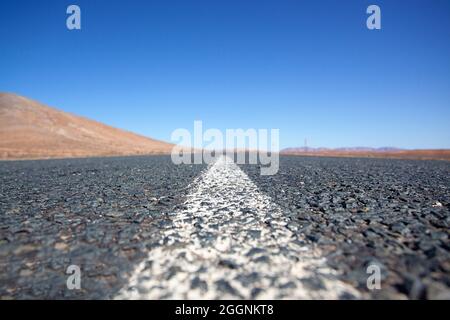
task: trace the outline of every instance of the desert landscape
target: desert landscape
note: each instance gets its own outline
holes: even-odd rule
[[[161,141],[109,126],[105,124],[59,110],[20,95],[9,93],[0,93],[0,160],[40,159],[61,158],[74,158],[108,156],[158,155],[170,154],[174,144]],[[280,151],[281,155],[325,157],[345,157],[388,158],[430,160],[450,160],[450,149],[434,149],[410,150],[394,148],[371,148],[367,147],[353,148],[338,148],[334,149],[326,148],[299,147],[301,148],[287,148]]]
[[[65,315],[49,311],[49,300],[99,300],[102,317],[107,310],[117,317],[130,317],[133,309],[114,306],[116,300],[146,300],[140,306],[155,319],[296,319],[310,310],[316,318],[329,311],[335,318],[340,310],[345,318],[391,314],[381,303],[397,307],[404,319],[420,308],[429,315],[445,316],[445,309],[395,300],[450,300],[450,0],[375,1],[294,0],[236,1],[44,1],[0,1],[1,58],[0,69],[0,303],[11,306],[11,314],[32,309],[16,307],[24,300],[44,301],[41,314]],[[329,300],[367,300],[373,308],[354,313],[349,304]],[[87,310],[69,301],[66,309],[85,317]],[[33,301],[32,315],[38,315],[40,304]]]

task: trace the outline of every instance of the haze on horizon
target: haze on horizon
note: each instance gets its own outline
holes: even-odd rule
[[[178,128],[192,129],[194,120],[202,120],[206,128],[280,128],[280,148],[303,146],[306,137],[310,146],[323,147],[390,146],[404,148],[450,148],[450,58],[450,2],[444,0],[396,2],[390,1],[259,1],[257,5],[253,2],[231,1],[179,1],[161,2],[135,1],[132,5],[125,1],[74,1],[82,9],[82,31],[69,31],[65,26],[67,2],[45,0],[45,6],[33,1],[19,1],[0,3],[0,35],[2,39],[0,54],[0,91],[16,93],[82,116],[157,139],[169,141],[171,132]],[[382,13],[382,29],[374,31],[366,29],[366,7],[371,4],[380,5]]]

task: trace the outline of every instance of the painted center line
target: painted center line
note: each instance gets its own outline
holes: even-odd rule
[[[132,274],[127,285],[117,294],[116,299],[309,299],[337,299],[343,295],[359,297],[358,292],[350,286],[337,279],[335,270],[329,268],[318,250],[299,241],[296,234],[287,229],[288,218],[284,216],[281,208],[264,195],[244,172],[226,156],[220,158],[191,184],[192,193],[188,195],[183,209],[172,214],[173,224],[162,231],[163,236],[160,245],[150,251],[147,258],[139,264]]]

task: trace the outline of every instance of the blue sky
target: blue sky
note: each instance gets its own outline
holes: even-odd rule
[[[0,91],[12,92],[32,98],[52,106],[115,126],[159,139],[170,140],[170,133],[177,128],[193,129],[193,120],[203,120],[204,128],[280,128],[281,147],[302,146],[306,137],[310,146],[340,147],[345,146],[392,146],[410,148],[450,148],[450,0],[370,1],[306,1],[266,0],[148,1],[52,0],[33,1],[0,1]],[[71,4],[80,5],[82,12],[82,31],[69,31],[66,27],[66,7]],[[382,30],[366,29],[366,7],[371,4],[380,5],[382,17]]]

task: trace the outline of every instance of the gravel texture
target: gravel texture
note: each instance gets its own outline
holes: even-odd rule
[[[281,157],[280,170],[276,176],[261,176],[258,165],[216,164],[208,169],[203,165],[173,165],[167,156],[142,157],[0,162],[0,299],[78,298],[85,299],[138,298],[381,298],[396,299],[409,298],[450,299],[450,244],[449,240],[450,206],[450,162],[370,159]],[[82,271],[81,290],[67,290],[65,269],[72,264],[79,265]],[[376,264],[381,268],[381,290],[367,290],[367,265]]]
[[[300,235],[305,241],[321,249],[330,267],[340,271],[340,279],[356,288],[367,298],[390,299],[450,299],[450,162],[352,158],[280,157],[280,171],[275,176],[259,176],[259,166],[242,166],[242,168],[255,183],[259,189],[281,207],[290,221],[287,227]],[[372,264],[380,265],[381,272],[381,290],[367,290],[367,267]]]
[[[187,186],[204,166],[174,166],[169,157],[156,156],[148,157],[104,158],[10,162],[0,162],[0,299],[64,299],[68,298],[99,299],[110,299],[125,285],[131,270],[145,257],[148,250],[160,240],[159,231],[171,220],[166,214],[182,202]],[[82,274],[81,281],[81,290],[68,290],[66,286],[67,276],[65,272],[68,266],[73,264],[80,266]]]

